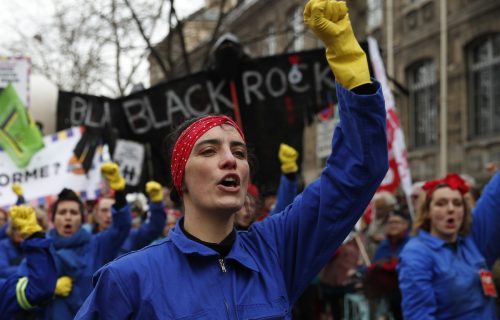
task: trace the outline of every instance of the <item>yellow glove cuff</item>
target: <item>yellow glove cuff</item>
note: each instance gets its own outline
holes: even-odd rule
[[[281,169],[282,173],[286,174],[290,173],[294,173],[298,171],[298,166],[296,162],[290,162],[288,163],[284,163],[281,165]]]
[[[22,237],[26,238],[37,232],[40,232],[44,230],[37,224],[35,225],[27,225],[19,229],[19,233],[20,233]]]
[[[112,189],[116,191],[119,191],[125,189],[126,183],[125,179],[124,178],[120,176],[117,180],[113,181],[109,181],[109,184]]]
[[[161,184],[157,182],[153,181],[149,181],[146,185],[146,192],[151,201],[156,202],[161,202],[163,199],[163,192]]]
[[[330,48],[326,48],[326,56],[330,67],[335,76],[336,81],[345,88],[350,90],[361,85],[371,83],[370,75],[366,55],[357,42],[356,45],[359,47],[359,51],[355,48],[350,48],[354,51],[348,56],[336,56]]]

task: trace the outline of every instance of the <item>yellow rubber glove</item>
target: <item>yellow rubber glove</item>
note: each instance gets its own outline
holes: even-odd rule
[[[59,277],[56,283],[55,291],[55,295],[63,297],[66,297],[71,293],[72,289],[72,278],[67,276],[62,276],[60,277]]]
[[[322,40],[326,47],[326,55],[329,65],[335,76],[337,81],[344,87],[348,89],[352,89],[363,84],[371,83],[367,59],[365,54],[355,37],[352,29],[346,4],[342,1],[328,0],[309,0],[304,9],[304,23]]]
[[[41,227],[38,223],[36,218],[36,214],[33,208],[24,205],[22,206],[14,206],[9,209],[9,214],[13,227],[18,230],[22,237],[26,238],[32,235],[33,233],[42,231]]]
[[[281,171],[285,174],[297,172],[298,170],[297,160],[299,155],[297,151],[292,147],[286,144],[281,143],[280,146],[278,155],[281,163]]]
[[[21,185],[18,183],[14,183],[12,186],[12,190],[18,197],[23,196],[23,191]]]
[[[109,184],[111,188],[112,189],[116,191],[122,190],[125,188],[126,182],[125,184],[125,179],[122,177],[120,172],[119,167],[116,163],[112,162],[106,162],[108,163],[104,163],[101,167],[101,173],[109,183]]]
[[[146,183],[146,194],[147,192],[149,198],[154,202],[161,202],[163,199],[163,192],[161,184],[160,183],[154,181],[150,181]]]

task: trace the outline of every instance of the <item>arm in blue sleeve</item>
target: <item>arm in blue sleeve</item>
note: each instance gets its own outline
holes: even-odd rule
[[[13,318],[16,313],[23,310],[18,303],[16,295],[16,285],[19,279],[17,276],[12,276],[5,280],[0,280],[0,282],[4,282],[0,287],[0,314],[7,319]]]
[[[18,198],[16,202],[16,205],[22,205],[26,203],[24,196],[20,195],[22,196],[18,196]]]
[[[6,223],[6,224],[0,227],[0,240],[5,239],[7,236],[6,232],[8,225],[8,223]]]
[[[288,295],[292,302],[296,300],[308,284],[318,273],[352,229],[368,204],[388,169],[388,157],[386,131],[386,116],[383,96],[379,83],[374,83],[377,93],[366,95],[359,95],[337,85],[337,92],[339,104],[340,122],[334,132],[332,152],[320,177],[312,183],[280,214],[275,215],[254,226],[255,235],[265,241],[281,266]]]
[[[429,255],[425,252],[420,252],[416,250],[409,250],[406,247],[401,254],[397,268],[398,272],[399,284],[402,296],[402,308],[404,319],[427,320],[435,319],[434,315],[437,309],[437,304],[434,293],[434,289],[432,286],[432,261]]]
[[[13,275],[17,274],[18,269],[19,265],[17,265],[23,258],[22,254],[15,249],[14,248],[9,239],[2,241],[0,247],[0,278],[5,279]],[[18,257],[19,261],[15,265],[11,265],[9,256],[11,257],[14,255],[21,255],[22,255]],[[10,256],[9,254],[10,251]]]
[[[11,276],[16,274],[19,266],[17,265],[12,266],[8,265],[9,264],[4,262],[6,261],[2,261],[1,263],[0,261],[0,278],[6,279],[7,278]]]
[[[56,284],[58,273],[54,256],[54,250],[52,247],[52,242],[50,239],[40,238],[32,238],[24,241],[22,245],[26,255],[28,274],[28,283],[25,292],[26,297],[30,304],[38,304],[49,301],[52,299]]]
[[[277,199],[275,207],[269,212],[269,216],[280,212],[284,210],[287,206],[293,202],[293,200],[297,194],[298,190],[298,186],[297,177],[293,181],[284,174],[281,174],[280,182],[277,195]]]
[[[130,206],[127,204],[118,210],[113,205],[112,210],[112,224],[108,229],[95,235],[96,239],[97,250],[96,251],[98,264],[101,266],[116,258],[131,229],[131,217]]]
[[[126,249],[129,251],[137,250],[142,248],[158,238],[162,233],[166,220],[166,214],[164,210],[163,202],[151,202],[149,206],[150,210],[150,215],[149,219],[138,228],[136,232],[129,234],[134,237],[131,240],[131,247]]]
[[[491,268],[494,263],[500,256],[500,231],[500,171],[498,171],[485,187],[480,198],[479,199],[476,206],[473,210],[473,215],[472,236],[478,248],[486,260],[489,267]]]
[[[28,268],[28,276],[20,278],[16,275],[10,277],[0,288],[0,313],[3,318],[10,319],[15,313],[32,308],[37,305],[48,301],[52,298],[57,278],[57,271],[52,252],[51,243],[50,239],[36,238],[24,240],[23,246],[26,252],[26,256]]]
[[[74,319],[84,319],[88,320],[93,319],[107,319],[111,320],[116,319],[133,319],[132,303],[127,294],[131,292],[121,280],[118,274],[108,267],[104,267],[95,274],[93,280],[94,284],[94,288],[90,295],[87,298]],[[111,301],[113,305],[109,305]]]

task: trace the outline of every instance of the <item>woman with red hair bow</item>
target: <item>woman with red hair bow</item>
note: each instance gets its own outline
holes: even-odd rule
[[[472,213],[463,196],[470,190],[464,181],[458,174],[449,174],[443,179],[427,181],[423,186],[425,193],[425,199],[418,211],[414,226],[415,236],[407,243],[400,256],[398,267],[400,288],[402,293],[402,307],[405,319],[497,319],[495,312],[495,299],[496,293],[489,270],[494,262],[500,255],[500,213],[500,174],[497,173],[485,188],[483,193]]]

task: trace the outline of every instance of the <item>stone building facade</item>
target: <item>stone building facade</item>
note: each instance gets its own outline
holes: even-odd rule
[[[465,173],[473,177],[479,185],[485,183],[491,175],[484,170],[487,162],[500,161],[500,0],[447,0],[447,93],[447,171]],[[392,77],[407,90],[396,90],[396,102],[408,147],[411,173],[414,181],[429,179],[439,175],[440,145],[440,21],[440,0],[393,0],[394,36],[393,40],[394,60],[394,73]],[[369,31],[379,40],[383,53],[387,54],[386,45],[387,41],[387,11],[382,7],[384,18],[379,26]],[[378,9],[383,2],[374,0],[368,6]]]

